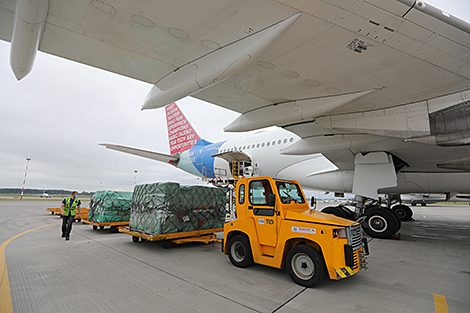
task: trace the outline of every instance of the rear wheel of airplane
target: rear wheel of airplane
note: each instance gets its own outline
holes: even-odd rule
[[[393,237],[397,232],[400,228],[399,219],[391,210],[384,208],[374,207],[366,210],[364,214],[366,217],[365,221],[362,223],[363,229],[369,236],[376,238],[380,238],[387,239]]]
[[[413,216],[413,212],[410,207],[405,205],[400,204],[392,207],[392,210],[397,214],[401,221],[407,221],[411,220],[412,216]]]
[[[322,210],[321,212],[337,216],[337,217],[346,218],[347,218],[347,214],[342,210],[338,207],[334,207],[330,206],[332,207],[327,207],[323,209]]]
[[[302,286],[309,287],[313,287],[320,282],[325,274],[325,269],[323,265],[322,255],[312,247],[307,245],[298,245],[289,250],[286,256],[286,268],[292,280]]]
[[[248,238],[244,235],[235,235],[229,240],[228,249],[229,254],[228,255],[230,260],[233,265],[239,267],[244,268],[250,266],[253,262],[253,258],[250,244]]]
[[[355,220],[354,215],[355,214],[345,207],[341,206],[338,206],[334,207],[327,207],[323,209],[322,210],[321,212],[334,215],[339,217],[348,219],[353,220]]]
[[[401,228],[401,220],[397,213],[390,209],[388,210],[391,212],[392,212],[395,218],[397,223],[396,232],[397,233]]]

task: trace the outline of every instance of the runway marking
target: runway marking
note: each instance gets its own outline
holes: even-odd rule
[[[438,313],[449,313],[449,312],[445,296],[436,294],[433,294],[434,298],[435,312]]]
[[[13,313],[13,309],[10,289],[8,272],[7,267],[5,255],[5,250],[8,244],[15,239],[25,234],[35,230],[54,225],[61,224],[60,223],[55,223],[38,227],[24,232],[17,235],[5,241],[0,247],[0,313]]]

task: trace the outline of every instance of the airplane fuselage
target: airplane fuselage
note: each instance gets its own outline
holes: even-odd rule
[[[205,145],[197,144],[190,149],[181,153],[180,160],[177,167],[196,176],[207,178],[223,178],[232,177],[229,163],[217,155],[233,152],[241,152],[247,155],[252,164],[254,175],[267,175],[277,178],[298,180],[304,188],[340,192],[352,192],[354,177],[354,170],[341,170],[320,153],[303,155],[290,155],[282,154],[282,150],[301,139],[296,135],[281,128],[273,128],[247,134],[242,137]],[[436,193],[453,192],[466,193],[470,192],[467,174],[458,175],[458,173],[432,173],[398,172],[397,177],[397,186],[379,190],[380,193],[386,193],[395,194],[429,192]]]

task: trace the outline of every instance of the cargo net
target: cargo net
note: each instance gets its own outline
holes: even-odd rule
[[[98,191],[93,194],[90,201],[89,206],[88,220],[99,223],[129,221],[130,217],[130,210],[132,202],[132,192],[101,191]]]
[[[131,229],[142,231],[149,234],[162,234],[223,227],[225,219],[225,215],[226,193],[225,189],[201,186],[181,186],[177,183],[156,183],[136,186],[134,190],[131,212],[130,225]]]

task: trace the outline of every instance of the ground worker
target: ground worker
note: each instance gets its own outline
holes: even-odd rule
[[[61,213],[63,219],[62,224],[62,237],[65,237],[65,240],[69,240],[73,222],[78,209],[78,213],[80,216],[80,208],[81,202],[78,198],[78,191],[73,191],[70,197],[64,198],[60,207]]]

